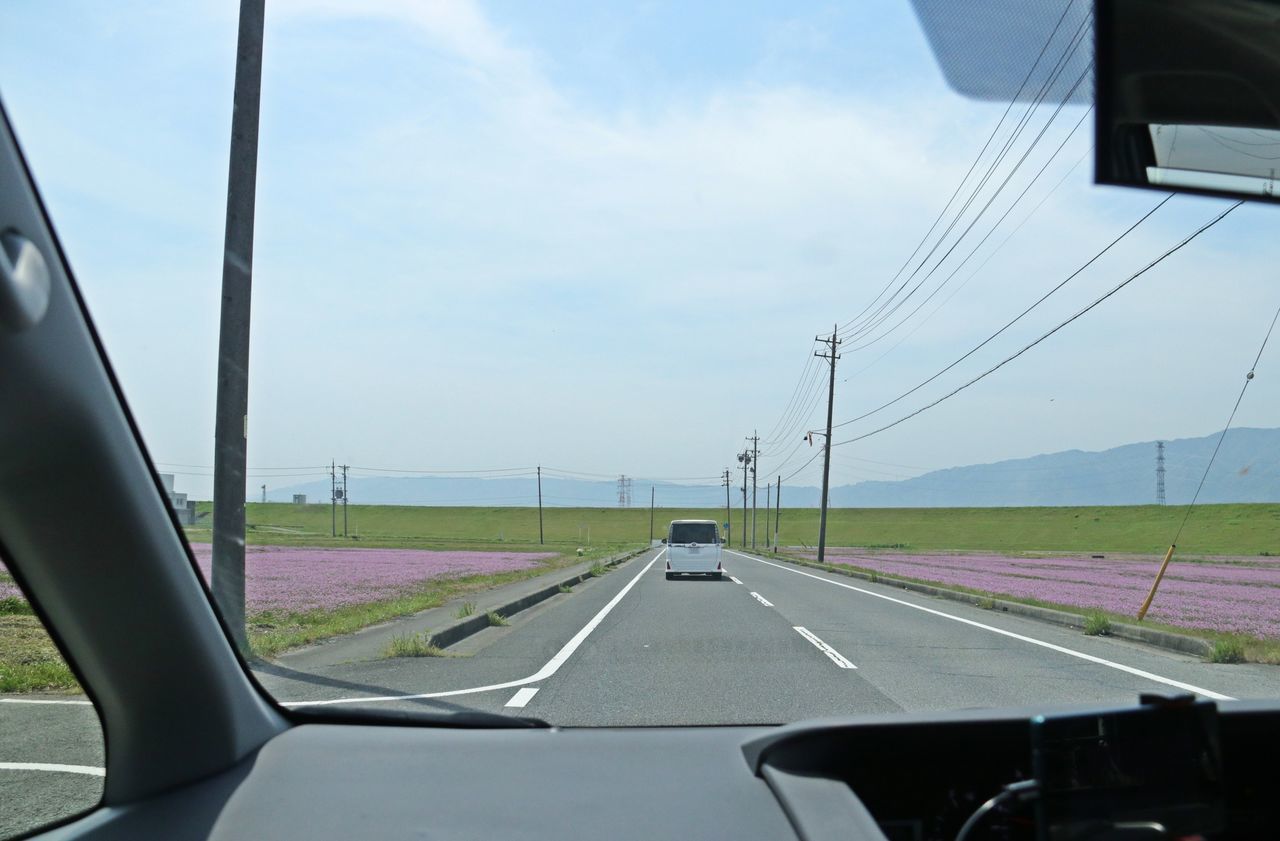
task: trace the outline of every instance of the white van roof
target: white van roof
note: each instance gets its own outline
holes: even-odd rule
[[[671,525],[678,524],[695,523],[700,524],[704,524],[708,523],[713,524],[718,524],[716,520],[706,519],[680,519],[671,521]]]

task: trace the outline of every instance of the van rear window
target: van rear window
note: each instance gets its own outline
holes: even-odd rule
[[[714,523],[678,523],[672,525],[669,540],[671,544],[685,544],[689,543],[708,544],[713,544],[717,542],[717,531]]]

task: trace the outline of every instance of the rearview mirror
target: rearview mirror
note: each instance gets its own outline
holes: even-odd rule
[[[666,538],[662,538],[661,541],[662,544],[667,544],[667,540]]]
[[[1097,0],[1095,11],[1096,41],[1095,181],[1101,183],[1269,201],[1279,201],[1280,139],[1280,0]]]

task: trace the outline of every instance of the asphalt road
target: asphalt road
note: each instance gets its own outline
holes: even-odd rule
[[[565,727],[788,722],[804,718],[861,713],[1080,703],[1132,703],[1142,691],[1192,691],[1211,698],[1280,698],[1280,668],[1256,665],[1218,665],[1116,639],[1084,636],[1078,632],[979,608],[735,553],[726,556],[724,580],[665,580],[660,550],[652,551],[514,617],[508,627],[488,629],[454,646],[447,657],[362,660],[307,669],[275,665],[257,673],[264,687],[282,701],[334,709],[368,706],[437,710],[473,709],[534,716]],[[91,707],[0,701],[0,838],[28,819],[94,801],[102,781],[84,770],[102,765],[102,746]],[[6,769],[6,763],[79,766],[74,770]]]

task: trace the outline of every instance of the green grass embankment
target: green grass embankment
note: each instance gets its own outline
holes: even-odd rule
[[[828,519],[828,545],[931,551],[1163,553],[1174,536],[1185,509],[1179,506],[1103,506],[1095,507],[876,509],[831,509]],[[539,546],[537,508],[380,506],[352,505],[348,510],[349,533],[364,545],[434,548],[469,545],[479,548]],[[1179,540],[1179,555],[1280,555],[1280,504],[1198,505]],[[651,515],[647,508],[544,508],[545,547],[563,552],[580,545],[625,544],[649,540]],[[332,545],[330,507],[326,504],[251,503],[247,508],[248,542],[261,544]],[[817,545],[818,510],[782,508],[780,520],[779,543],[794,546]],[[657,509],[653,513],[654,537],[663,537],[670,519],[711,518],[724,522],[724,509]],[[762,508],[757,511],[756,545],[763,545],[775,519]],[[209,540],[209,505],[204,502],[202,523],[188,532],[193,540]],[[743,529],[741,507],[731,513],[734,545]],[[338,509],[338,531],[342,529],[342,510]]]

